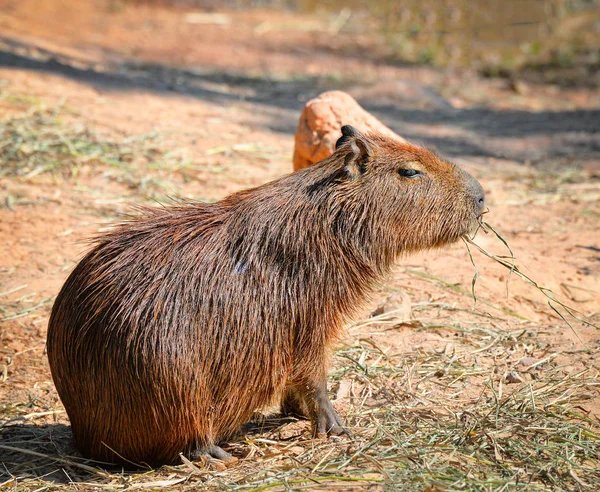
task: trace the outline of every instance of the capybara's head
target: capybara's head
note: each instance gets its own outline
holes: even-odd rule
[[[476,231],[484,209],[484,192],[480,184],[470,174],[421,147],[398,142],[378,134],[362,134],[352,127],[347,125],[342,128],[342,137],[337,141],[335,153],[329,158],[316,165],[318,178],[309,188],[309,193],[329,195],[330,200],[344,215],[353,214],[357,228],[364,228],[364,234],[359,231],[347,231],[353,237],[375,238],[383,236],[397,248],[396,254],[441,246],[458,240],[463,236]],[[371,220],[360,220],[370,215]]]

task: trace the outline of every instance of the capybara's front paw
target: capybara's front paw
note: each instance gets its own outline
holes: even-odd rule
[[[338,435],[345,434],[351,437],[352,435],[349,429],[345,426],[343,421],[334,408],[329,400],[322,403],[318,411],[316,422],[313,422],[313,432],[316,437],[325,437],[328,435]]]

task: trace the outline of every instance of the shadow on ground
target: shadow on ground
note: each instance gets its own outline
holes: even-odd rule
[[[448,104],[438,104],[430,109],[416,109],[401,103],[396,104],[382,103],[374,96],[359,100],[361,104],[397,132],[412,141],[421,143],[450,157],[481,157],[506,158],[520,162],[559,158],[571,158],[596,160],[600,158],[600,110],[546,111],[534,112],[510,110],[500,111],[483,107],[457,110]],[[182,95],[219,105],[246,103],[260,107],[253,113],[262,115],[261,124],[272,131],[292,135],[296,129],[298,116],[305,102],[322,91],[334,89],[348,89],[353,82],[335,80],[325,77],[303,75],[286,80],[250,76],[243,73],[170,67],[162,64],[142,63],[133,59],[100,70],[84,63],[1,36],[0,41],[5,50],[0,50],[0,67],[23,69],[62,76],[92,86],[100,91],[144,91]]]
[[[0,429],[0,484],[9,485],[12,480],[17,479],[16,484],[26,479],[31,487],[37,479],[40,483],[73,484],[97,479],[106,470],[112,473],[119,473],[123,471],[121,466],[87,460],[80,455],[74,444],[70,426],[63,424],[34,425],[30,424],[12,424]],[[269,433],[276,433],[288,424],[297,422],[298,419],[277,414],[266,416],[258,414],[242,428],[224,447],[233,454],[241,457],[245,454],[243,440],[247,438],[259,437]],[[148,470],[128,470],[128,473],[144,473]],[[281,441],[298,438],[295,434],[287,439],[280,436]]]
[[[75,466],[69,465],[65,461],[71,461],[73,456],[78,454],[73,444],[70,426],[62,424],[34,425],[30,424],[9,425],[2,429],[0,435],[0,464],[0,483],[9,482],[4,485],[10,485],[10,479],[16,479],[20,482],[24,479],[33,480],[37,479],[58,484],[67,484],[73,481],[80,481],[88,479],[95,474]],[[75,457],[72,461],[85,462],[80,458]]]

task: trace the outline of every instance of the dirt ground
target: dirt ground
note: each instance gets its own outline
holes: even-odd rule
[[[490,211],[485,219],[508,241],[521,270],[595,324],[600,322],[600,92],[589,88],[568,88],[483,78],[470,71],[438,71],[429,67],[389,65],[360,51],[371,40],[335,31],[335,19],[254,10],[203,16],[191,11],[144,6],[134,9],[118,2],[12,1],[0,0],[0,117],[5,123],[0,179],[0,442],[26,453],[0,448],[0,486],[55,487],[92,480],[79,468],[65,467],[48,456],[76,456],[63,425],[68,423],[54,389],[44,351],[46,327],[53,298],[86,247],[85,239],[105,229],[134,203],[150,203],[176,196],[215,200],[290,172],[294,132],[303,103],[324,90],[340,88],[355,96],[361,104],[405,138],[431,148],[467,169],[483,183]],[[443,406],[450,413],[474,407],[486,387],[532,385],[551,373],[579,380],[552,401],[569,406],[597,436],[600,429],[600,394],[598,388],[600,331],[573,319],[571,329],[549,306],[542,293],[475,251],[477,305],[470,294],[474,268],[463,243],[406,258],[363,310],[335,357],[332,387],[338,407],[360,436],[361,420],[357,407],[366,383],[338,376],[349,351],[370,344],[385,353],[414,358],[415,370],[431,355],[450,367],[456,361],[476,370]],[[112,143],[100,149],[128,157],[111,162],[87,156],[85,149],[71,154],[73,165],[8,169],[8,137],[34,135],[28,144],[32,149],[45,133],[59,141]],[[426,392],[403,403],[412,408],[430,409],[433,401],[455,391],[453,378],[440,384],[423,382]],[[268,449],[259,436],[234,445],[234,453],[256,467],[251,449]],[[475,241],[490,251],[505,256],[506,248],[493,234],[479,234]],[[366,488],[390,479],[388,468],[371,465],[376,471],[363,475]],[[569,486],[575,489],[594,484],[575,472]],[[304,466],[319,481],[317,457]],[[302,436],[309,442],[309,424],[298,423]],[[162,484],[180,484],[170,471]],[[539,487],[552,486],[552,481],[539,474]],[[377,306],[389,317],[369,317]],[[363,402],[377,404],[377,395],[368,394]],[[32,460],[39,464],[38,472],[24,466]],[[39,485],[39,476],[48,473],[52,480]]]

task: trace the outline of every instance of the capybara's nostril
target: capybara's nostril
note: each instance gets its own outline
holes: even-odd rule
[[[480,211],[483,211],[485,203],[485,195],[483,191],[483,189],[481,193],[482,194],[479,194],[476,200],[478,206]]]

